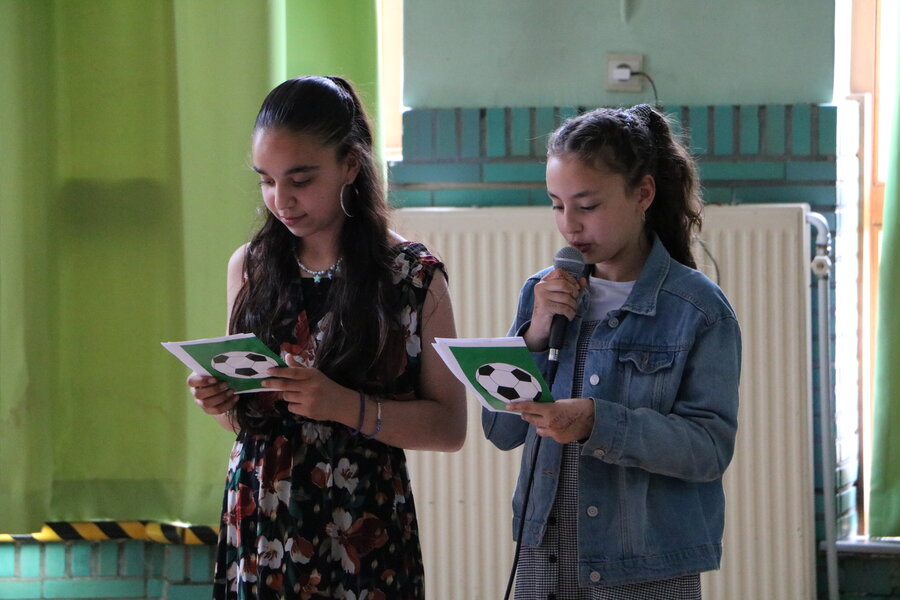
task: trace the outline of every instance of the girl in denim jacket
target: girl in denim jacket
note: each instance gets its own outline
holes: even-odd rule
[[[664,116],[645,104],[631,109],[598,109],[566,121],[549,139],[546,184],[559,232],[586,257],[583,277],[576,278],[561,269],[544,269],[525,282],[511,334],[522,335],[542,368],[545,364],[552,316],[563,313],[569,320],[552,391],[555,403],[511,403],[508,413],[482,412],[486,437],[503,451],[526,444],[514,501],[513,531],[521,536],[521,556],[517,564],[515,599],[580,599],[591,600],[700,599],[700,572],[719,568],[724,517],[723,474],[732,457],[737,426],[741,341],[735,314],[719,287],[697,270],[689,245],[702,220],[695,162],[674,137]],[[526,489],[533,469],[533,481],[526,506]]]

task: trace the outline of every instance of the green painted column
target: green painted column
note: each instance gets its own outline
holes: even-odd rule
[[[340,2],[330,2],[319,0],[285,0],[285,42],[287,78],[305,75],[339,75],[351,81],[359,93],[378,137],[380,118],[378,86],[378,30],[376,0],[344,0]]]

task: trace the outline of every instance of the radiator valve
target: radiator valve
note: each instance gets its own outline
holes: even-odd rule
[[[829,274],[832,265],[830,258],[826,255],[816,255],[811,262],[811,269],[814,275],[821,277]]]

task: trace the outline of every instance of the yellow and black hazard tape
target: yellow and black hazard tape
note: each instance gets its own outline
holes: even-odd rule
[[[212,545],[216,543],[218,538],[218,528],[191,526],[184,526],[153,522],[149,522],[146,527],[147,539],[160,543],[195,545]]]
[[[39,532],[28,534],[0,534],[0,543],[22,541],[53,542],[78,541],[95,541],[128,539],[149,541],[167,544],[202,545],[214,545],[218,537],[218,527],[178,525],[151,521],[92,521],[90,522],[50,522],[45,524]]]

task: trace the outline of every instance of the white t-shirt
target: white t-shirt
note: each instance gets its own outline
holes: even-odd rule
[[[621,308],[633,288],[635,281],[623,282],[611,281],[591,276],[589,276],[589,286],[590,302],[588,313],[584,316],[584,320],[604,320],[609,312]]]

